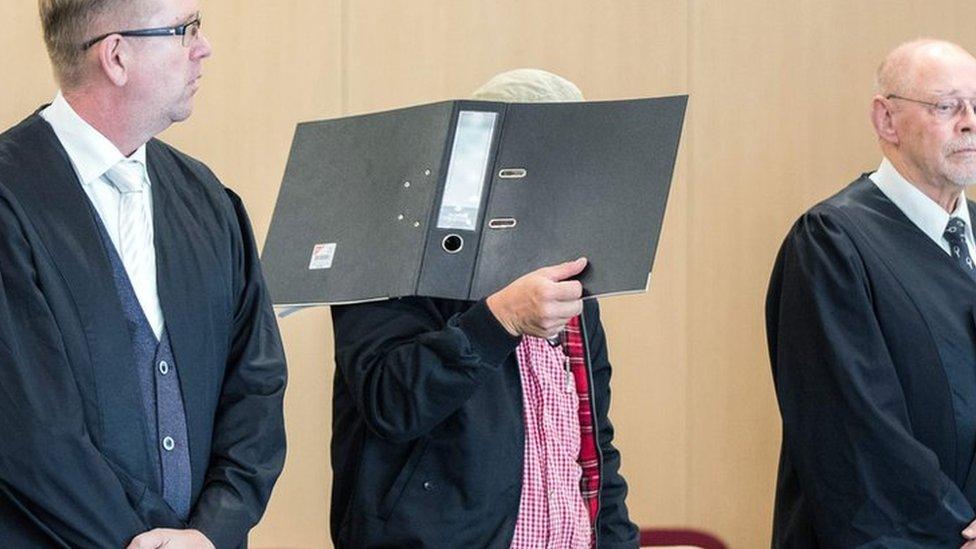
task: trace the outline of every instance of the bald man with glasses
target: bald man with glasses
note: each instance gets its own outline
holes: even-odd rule
[[[0,136],[0,433],[0,547],[145,548],[231,548],[245,545],[248,532],[262,515],[284,461],[285,448],[282,403],[286,379],[284,355],[247,216],[239,198],[223,186],[206,166],[153,137],[190,116],[210,44],[202,33],[198,0],[39,0],[43,31],[60,90],[53,102]]]
[[[778,548],[852,547],[976,547],[976,293],[976,272],[973,230],[976,208],[966,197],[967,188],[976,182],[976,58],[956,44],[926,39],[903,44],[890,53],[877,72],[877,92],[871,103],[871,119],[883,156],[879,169],[861,177],[802,216],[786,237],[774,267],[767,300],[767,336],[783,431],[772,546]]]

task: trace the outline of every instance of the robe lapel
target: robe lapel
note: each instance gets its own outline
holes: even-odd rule
[[[164,153],[158,143],[150,142],[147,148],[147,161],[152,182],[155,242],[157,257],[157,286],[172,350],[177,366],[187,421],[191,462],[194,466],[194,493],[202,479],[198,466],[209,461],[209,455],[201,455],[209,446],[213,422],[212,409],[204,403],[213,403],[220,388],[216,386],[214,374],[204,366],[211,363],[215,347],[223,343],[212,341],[215,335],[206,312],[212,296],[208,295],[208,280],[223,275],[211,267],[213,252],[206,247],[214,235],[199,234],[198,228],[181,195],[187,182],[187,177],[170,155]]]
[[[969,502],[976,507],[976,454],[971,462],[968,473],[963,488],[963,492]],[[972,202],[968,202],[968,206],[971,219],[976,219],[976,208]],[[976,308],[973,309],[973,329],[976,333]],[[976,369],[976,365],[972,366]]]
[[[129,330],[114,284],[112,268],[98,230],[91,205],[79,182],[66,153],[47,122],[36,115],[24,123],[27,137],[25,147],[32,155],[23,161],[27,167],[21,176],[7,182],[30,217],[64,283],[72,296],[85,336],[91,362],[91,376],[99,413],[99,430],[91,434],[105,454],[137,478],[153,479],[147,439],[147,427]],[[76,371],[81,386],[88,372]]]
[[[974,457],[970,464],[969,469],[962,488],[963,493],[967,500],[976,508],[976,454]],[[976,308],[973,311],[973,327],[976,331]]]
[[[872,182],[865,177],[866,183],[869,187],[871,195],[870,205],[875,212],[887,218],[893,223],[888,225],[898,231],[907,245],[912,245],[923,251],[931,260],[944,264],[949,272],[952,272],[961,288],[968,289],[970,294],[976,297],[976,286],[971,279],[959,266],[952,257],[948,254],[925,233],[920,229]],[[968,204],[972,216],[974,212],[973,204]]]
[[[921,255],[921,261],[941,264],[937,284],[950,293],[962,304],[976,305],[976,284],[945,251],[921,230],[870,181],[866,181],[865,191],[869,193],[870,199],[865,201],[876,215],[882,216],[877,225],[890,233],[895,244],[885,247],[880,256],[886,260],[894,256],[893,251],[911,248]],[[958,459],[949,464],[952,480],[958,484],[969,501],[976,507],[976,455],[967,463],[960,463]],[[947,403],[952,401],[951,389],[948,385],[942,386],[941,382],[932,384],[929,390],[936,395],[944,393]],[[912,280],[905,274],[906,265],[902,262],[892,262],[888,265],[904,280]],[[976,333],[976,307],[972,307],[968,315],[968,334]],[[954,445],[958,444],[955,430],[945,433],[945,437]],[[976,208],[968,202],[971,218],[976,219]],[[950,407],[949,424],[955,429],[955,420]],[[951,377],[947,377],[945,383],[951,383]],[[959,345],[965,345],[966,341],[959,341]],[[976,371],[976,363],[970,366]]]

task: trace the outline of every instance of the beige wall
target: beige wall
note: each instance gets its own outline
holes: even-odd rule
[[[936,35],[976,47],[972,29],[976,6],[964,1],[556,0],[204,0],[205,29],[215,48],[192,121],[167,132],[166,139],[204,160],[245,199],[259,236],[266,232],[295,122],[464,96],[500,69],[528,66],[546,68],[576,81],[591,100],[690,93],[692,101],[650,294],[605,300],[604,313],[615,370],[613,410],[634,519],[642,525],[691,525],[717,532],[739,549],[768,546],[779,429],[763,337],[763,295],[775,251],[793,218],[879,161],[866,116],[873,68],[893,44],[921,35]],[[290,361],[291,383],[286,400],[290,457],[265,519],[251,537],[256,546],[327,547],[332,350],[330,321],[324,309],[300,313],[281,322]],[[0,127],[13,124],[54,94],[32,0],[0,0]]]

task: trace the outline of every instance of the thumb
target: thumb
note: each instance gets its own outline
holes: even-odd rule
[[[574,276],[582,272],[586,266],[588,261],[584,256],[573,261],[560,264],[548,267],[542,269],[542,274],[546,277],[553,281],[562,281]]]
[[[161,546],[163,542],[162,535],[156,530],[146,532],[134,538],[128,546],[127,549],[144,549],[157,548]]]

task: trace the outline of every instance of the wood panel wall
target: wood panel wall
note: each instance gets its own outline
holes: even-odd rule
[[[763,297],[775,251],[790,224],[804,210],[879,162],[867,115],[874,68],[893,45],[918,36],[941,36],[976,48],[972,27],[976,6],[963,1],[561,0],[204,0],[205,31],[215,47],[192,120],[168,131],[163,138],[207,162],[244,199],[261,240],[267,229],[296,122],[466,96],[496,72],[517,67],[540,67],[573,79],[591,100],[691,93],[690,109],[650,293],[609,299],[602,304],[614,371],[612,413],[630,490],[631,515],[641,525],[687,525],[714,531],[737,548],[767,547],[780,431],[764,343]],[[333,366],[331,325],[326,310],[311,310],[281,321],[292,375],[286,405],[289,440],[288,462],[263,523],[252,534],[253,546],[328,548],[330,397]],[[33,1],[0,0],[0,127],[10,126],[53,97],[54,90]]]

